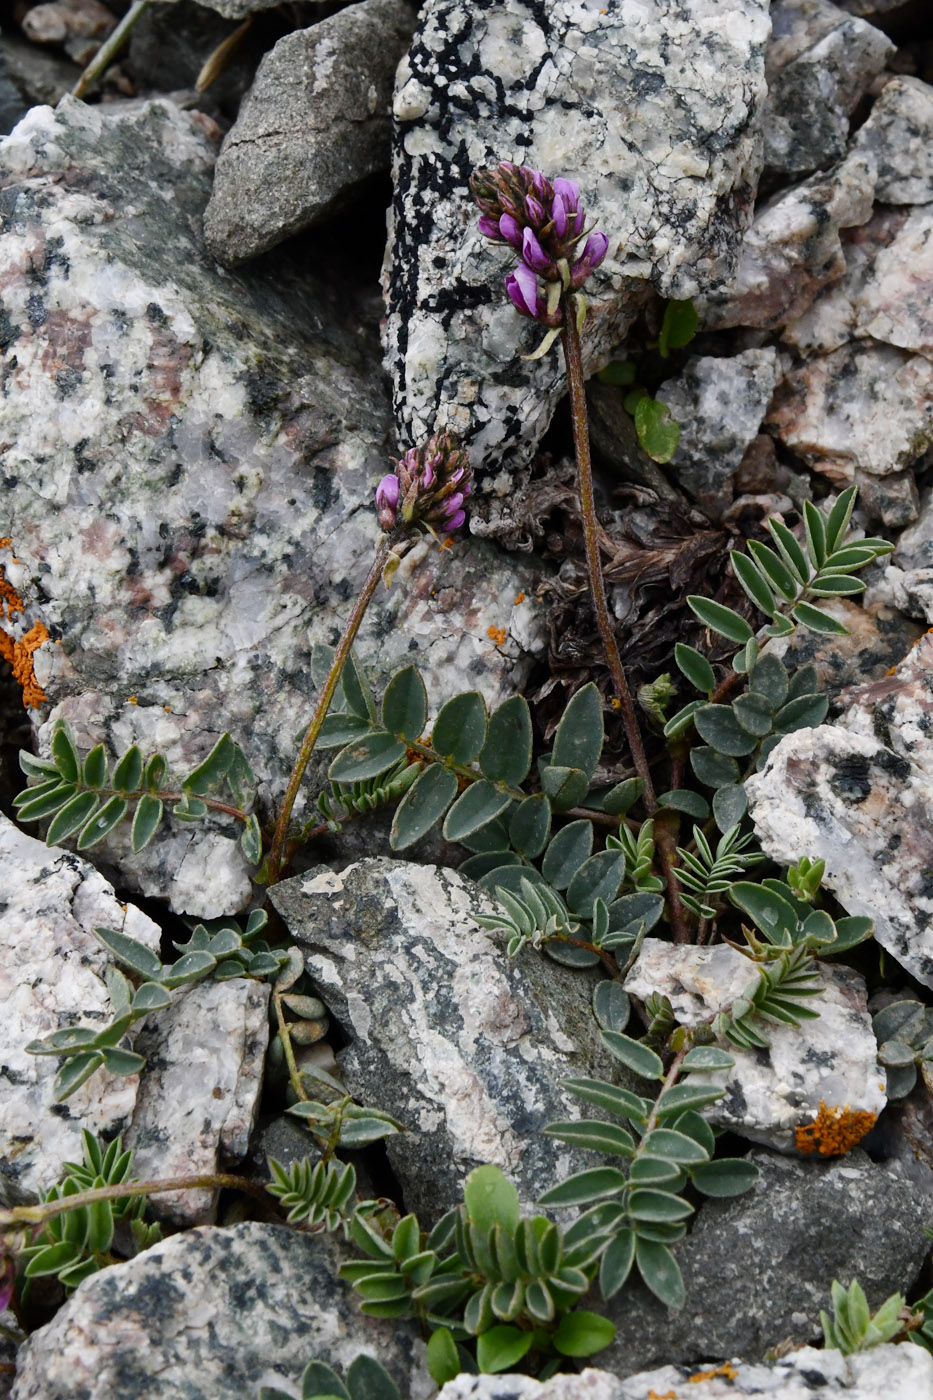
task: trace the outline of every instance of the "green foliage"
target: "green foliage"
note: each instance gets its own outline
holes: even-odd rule
[[[288,1212],[287,1219],[292,1223],[304,1222],[309,1226],[319,1225],[332,1232],[340,1230],[346,1235],[356,1211],[356,1172],[351,1164],[319,1161],[314,1165],[306,1158],[286,1168],[272,1158],[269,1162],[271,1179],[267,1186],[268,1191],[279,1199]]]
[[[879,1045],[879,1061],[886,1069],[886,1093],[889,1099],[904,1098],[916,1085],[918,1068],[929,1091],[933,1093],[933,1010],[915,1000],[904,998],[892,1002],[873,1015],[873,1029]]]
[[[685,300],[670,300],[666,304],[658,341],[658,350],[662,357],[667,358],[671,350],[682,348],[691,342],[696,333],[699,319],[695,306],[690,298]]]
[[[85,1191],[127,1183],[128,1194],[111,1200],[99,1200],[52,1217],[42,1225],[33,1241],[22,1250],[25,1278],[54,1276],[68,1289],[74,1289],[84,1278],[115,1261],[112,1252],[117,1222],[126,1222],[136,1253],[162,1238],[158,1224],[148,1225],[144,1222],[145,1198],[131,1194],[132,1150],[124,1151],[119,1136],[106,1146],[85,1128],[83,1132],[83,1159],[81,1163],[66,1162],[63,1169],[67,1173],[61,1183],[40,1196],[42,1203],[58,1201]]]
[[[774,879],[765,879],[759,883],[737,882],[729,888],[729,897],[734,904],[750,917],[770,945],[787,949],[801,945],[816,951],[823,957],[848,950],[872,936],[872,920],[858,915],[835,920],[823,910],[811,908],[809,901],[802,899],[789,883]],[[794,878],[812,884],[811,867],[801,877],[799,864]]]
[[[753,947],[759,965],[757,983],[727,1009],[717,1015],[710,1026],[714,1034],[723,1037],[742,1049],[760,1049],[768,1046],[769,1040],[759,1022],[797,1026],[805,1019],[816,1019],[819,1014],[806,1004],[808,999],[819,995],[823,989],[809,943],[805,941],[788,950],[758,944]]]
[[[201,821],[212,808],[239,817],[245,826],[240,841],[245,855],[255,865],[261,858],[261,834],[256,816],[248,811],[254,799],[256,782],[243,750],[224,732],[205,759],[173,787],[168,786],[165,755],[155,753],[145,760],[135,744],[114,763],[112,774],[104,747],[97,744],[82,760],[71,728],[65,720],[57,720],[52,736],[49,760],[21,751],[20,766],[31,782],[13,801],[20,822],[48,821],[46,841],[49,846],[75,836],[78,851],[87,851],[104,839],[124,820],[130,821],[130,846],[136,854],[151,841],[163,818],[166,802],[177,821]]]
[[[825,1346],[837,1349],[846,1355],[867,1350],[875,1346],[894,1340],[905,1329],[902,1314],[905,1307],[905,1297],[899,1293],[891,1294],[875,1313],[870,1312],[864,1291],[856,1280],[852,1280],[847,1291],[837,1280],[831,1284],[833,1316],[821,1310],[820,1317]]]
[[[180,955],[176,962],[163,964],[157,953],[118,930],[95,928],[96,935],[115,960],[137,980],[133,983],[117,968],[109,969],[106,980],[115,1015],[111,1024],[103,1028],[67,1027],[26,1045],[27,1053],[56,1056],[64,1061],[52,1088],[58,1103],[68,1098],[101,1066],[116,1075],[138,1074],[145,1066],[145,1058],[130,1048],[128,1030],[141,1018],[170,1006],[174,989],[212,977],[219,981],[245,976],[259,980],[276,975],[288,960],[287,952],[272,949],[266,942],[255,937],[269,921],[266,912],[254,909],[242,930],[235,920],[223,919],[200,923],[188,920],[193,933],[187,942],[174,944]]]
[[[401,1400],[399,1389],[389,1373],[377,1359],[363,1353],[356,1357],[347,1369],[345,1383],[328,1364],[317,1361],[310,1362],[302,1375],[300,1400]],[[261,1387],[258,1400],[292,1400],[291,1394],[274,1387]]]
[[[710,919],[715,917],[720,896],[731,890],[735,876],[747,866],[764,858],[759,851],[748,849],[752,840],[751,833],[741,834],[739,825],[735,824],[724,833],[717,844],[714,852],[701,829],[695,825],[693,829],[695,852],[677,848],[682,864],[677,870],[677,877],[686,892],[681,895],[682,903],[699,919]]]
[[[287,1111],[300,1120],[307,1129],[324,1142],[328,1152],[337,1149],[357,1149],[402,1131],[402,1125],[385,1112],[376,1108],[357,1104],[346,1093],[344,1086],[321,1067],[315,1066],[305,1073],[332,1092],[334,1096],[328,1103],[317,1099],[298,1100]]]

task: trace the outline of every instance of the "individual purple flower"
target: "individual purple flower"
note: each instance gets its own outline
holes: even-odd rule
[[[422,447],[409,449],[397,460],[395,473],[382,478],[376,490],[376,505],[382,528],[388,531],[420,524],[433,531],[448,533],[462,525],[465,520],[464,501],[470,493],[472,476],[467,453],[450,432],[434,434]]]

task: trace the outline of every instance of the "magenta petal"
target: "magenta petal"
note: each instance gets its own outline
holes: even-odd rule
[[[609,240],[606,234],[601,232],[594,232],[588,237],[583,253],[583,258],[590,263],[591,268],[597,267],[605,257],[609,246]]]
[[[488,238],[497,239],[500,237],[500,233],[499,224],[497,220],[487,215],[482,215],[478,221],[479,232]]]
[[[540,202],[532,196],[528,196],[525,201],[527,213],[532,223],[542,224],[546,221],[545,216],[544,209]]]
[[[520,261],[516,267],[514,275],[514,280],[520,290],[523,301],[528,314],[535,317],[538,311],[538,280],[535,272],[523,262]]]
[[[521,229],[516,219],[510,213],[503,213],[500,218],[498,226],[500,235],[517,251],[521,251],[522,241]]]
[[[559,195],[565,200],[568,212],[576,212],[579,204],[579,187],[575,182],[561,178],[556,178],[553,183],[555,195]]]
[[[450,531],[457,529],[464,524],[466,518],[464,510],[459,510],[453,517],[447,520],[445,528]]]
[[[542,200],[547,200],[549,191],[547,179],[541,171],[528,171],[532,185],[538,197]]]
[[[444,502],[444,507],[445,513],[449,516],[456,513],[463,506],[464,497],[462,493],[455,493]]]
[[[377,507],[387,506],[393,510],[397,505],[399,498],[399,482],[397,476],[393,474],[388,474],[381,479],[376,489],[376,503]]]
[[[565,197],[557,193],[554,199],[552,207],[552,214],[556,233],[559,238],[563,238],[566,232],[567,224],[567,207]]]
[[[522,253],[523,258],[530,267],[537,271],[543,271],[548,268],[550,262],[532,228],[526,227],[523,234]]]

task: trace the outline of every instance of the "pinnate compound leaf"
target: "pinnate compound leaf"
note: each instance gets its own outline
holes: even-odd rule
[[[682,1276],[676,1260],[667,1245],[638,1238],[636,1242],[636,1261],[640,1274],[648,1287],[662,1303],[674,1310],[682,1309],[687,1299]]]
[[[746,644],[754,635],[754,631],[747,621],[732,609],[713,601],[699,596],[692,595],[687,597],[687,602],[693,612],[704,625],[733,641],[740,644]]]
[[[134,853],[140,852],[153,837],[161,821],[163,813],[163,805],[162,800],[147,792],[140,799],[135,812],[131,833],[131,845]]]
[[[60,810],[77,792],[73,784],[51,780],[34,787],[28,788],[14,799],[14,806],[17,810],[19,820],[23,822],[37,821],[49,816]]]
[[[352,783],[379,776],[389,770],[405,755],[406,745],[387,732],[378,731],[365,737],[341,751],[331,764],[328,771],[329,778],[334,782]]]
[[[427,718],[427,695],[423,679],[416,666],[410,665],[397,673],[389,683],[383,698],[382,713],[382,723],[385,729],[407,740],[418,740],[423,732]]]
[[[664,1067],[661,1058],[649,1047],[620,1033],[611,1031],[601,1031],[601,1038],[614,1057],[643,1078],[661,1080],[664,1076]]]
[[[443,834],[446,840],[457,841],[478,831],[506,810],[511,804],[511,797],[487,781],[478,781],[465,790],[455,802],[448,813],[443,826]]]
[[[523,696],[513,696],[498,707],[489,720],[486,742],[479,756],[480,767],[487,779],[517,787],[525,780],[531,767],[532,745],[532,727],[529,707]]]
[[[87,822],[98,808],[100,799],[94,792],[79,792],[62,807],[50,823],[46,837],[46,844],[51,846],[71,835]]]
[[[589,682],[574,695],[565,709],[556,731],[551,762],[554,766],[583,770],[587,780],[591,779],[602,752],[604,733],[602,702],[598,689],[593,682]]]
[[[459,764],[469,764],[478,757],[486,741],[487,731],[487,717],[485,703],[480,692],[472,691],[455,696],[443,706],[436,720],[431,738],[431,745],[437,753]]]
[[[563,1355],[573,1357],[587,1357],[608,1346],[615,1336],[616,1326],[609,1319],[586,1310],[578,1309],[563,1316],[552,1339],[555,1349]]]
[[[456,775],[439,764],[432,764],[425,768],[408,791],[396,810],[390,836],[390,845],[393,850],[403,850],[421,838],[444,814],[457,795],[458,783]]]

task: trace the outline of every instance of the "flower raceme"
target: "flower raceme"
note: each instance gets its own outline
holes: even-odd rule
[[[472,474],[467,453],[451,433],[444,431],[435,434],[420,447],[408,449],[396,463],[396,470],[382,478],[377,487],[375,501],[381,527],[386,532],[420,523],[435,532],[450,533],[465,523],[464,503],[470,493]]]
[[[539,171],[502,161],[495,168],[479,171],[471,179],[471,189],[480,211],[479,232],[495,242],[512,247],[519,257],[518,266],[506,278],[506,291],[518,312],[554,329],[562,324],[561,294],[577,292],[607,254],[609,241],[604,233],[586,232],[577,183],[566,179],[549,180]]]

